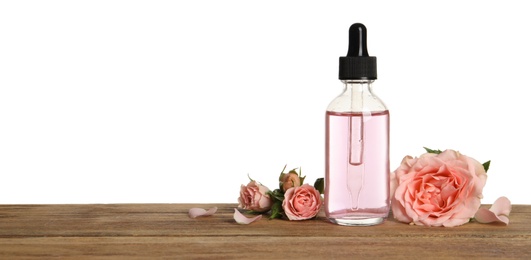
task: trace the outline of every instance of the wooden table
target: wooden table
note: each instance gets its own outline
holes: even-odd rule
[[[444,258],[513,259],[531,259],[531,205],[513,205],[509,226],[473,223],[453,228],[444,228],[413,226],[397,222],[390,217],[383,225],[368,227],[343,227],[327,223],[322,216],[315,220],[303,221],[269,220],[265,218],[249,225],[239,225],[233,220],[234,204],[89,204],[83,205],[0,205],[0,259],[56,257],[67,258],[148,258],[197,259],[211,258],[218,259],[370,259],[393,258],[424,259]],[[218,211],[214,216],[192,219],[188,217],[187,211],[193,207],[209,208],[217,205]]]

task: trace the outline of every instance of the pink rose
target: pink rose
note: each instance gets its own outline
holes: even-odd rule
[[[246,185],[241,185],[240,193],[240,197],[238,199],[239,207],[246,210],[251,210],[257,212],[266,212],[270,210],[272,205],[272,200],[268,194],[267,194],[270,190],[266,187],[255,181],[251,181]]]
[[[297,187],[301,186],[301,182],[300,179],[299,174],[294,171],[290,171],[289,173],[285,174],[281,174],[280,179],[279,177],[280,181],[281,187],[283,191],[287,191],[288,189],[293,187]]]
[[[315,217],[318,213],[320,209],[322,204],[322,200],[319,192],[312,186],[308,184],[301,185],[303,186],[289,188],[284,195],[284,199],[282,205],[284,212],[289,219],[290,220],[302,220],[309,219]]]
[[[482,196],[482,190],[486,182],[487,175],[483,165],[474,159],[461,154],[453,150],[447,150],[439,154],[431,153],[424,154],[417,158],[407,156],[402,160],[401,164],[391,175],[391,201],[393,214],[398,221],[419,225],[452,227],[465,224],[473,217],[480,206],[480,200]]]

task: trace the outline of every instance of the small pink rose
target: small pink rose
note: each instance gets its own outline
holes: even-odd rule
[[[238,199],[239,207],[246,210],[251,210],[257,212],[266,212],[270,210],[272,205],[272,200],[268,194],[269,190],[266,186],[262,185],[256,181],[252,181],[245,185],[241,185],[240,193],[240,197]]]
[[[509,218],[508,217],[512,208],[511,203],[508,198],[504,197],[499,197],[493,204],[489,209],[484,208],[480,208],[476,213],[474,217],[477,222],[482,223],[490,223],[494,222],[503,223],[508,226],[509,222]]]
[[[418,225],[454,227],[467,223],[474,215],[480,206],[480,201],[487,176],[483,165],[474,159],[461,154],[453,150],[447,150],[439,154],[426,153],[417,158],[407,156],[402,160],[401,164],[391,175],[391,202],[393,215],[399,221]]]
[[[282,205],[284,212],[289,220],[302,220],[309,219],[315,217],[318,213],[320,209],[322,204],[322,200],[319,192],[312,186],[308,184],[303,185],[298,187],[293,187],[287,190],[284,195],[284,199]]]

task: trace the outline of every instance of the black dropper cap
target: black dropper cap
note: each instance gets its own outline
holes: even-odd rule
[[[349,45],[348,52],[346,57],[340,57],[339,64],[339,80],[358,79],[377,79],[377,68],[376,57],[369,56],[367,49],[367,29],[362,23],[354,23],[349,30]]]

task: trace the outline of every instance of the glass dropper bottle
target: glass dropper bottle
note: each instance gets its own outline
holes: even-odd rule
[[[362,23],[355,23],[349,29],[349,47],[347,55],[339,59],[339,78],[344,84],[343,92],[330,103],[326,112],[326,141],[325,208],[326,216],[330,222],[348,226],[362,226],[375,225],[383,222],[387,218],[389,210],[389,112],[385,105],[372,91],[373,84],[377,77],[376,57],[369,56],[367,49],[367,29]]]

